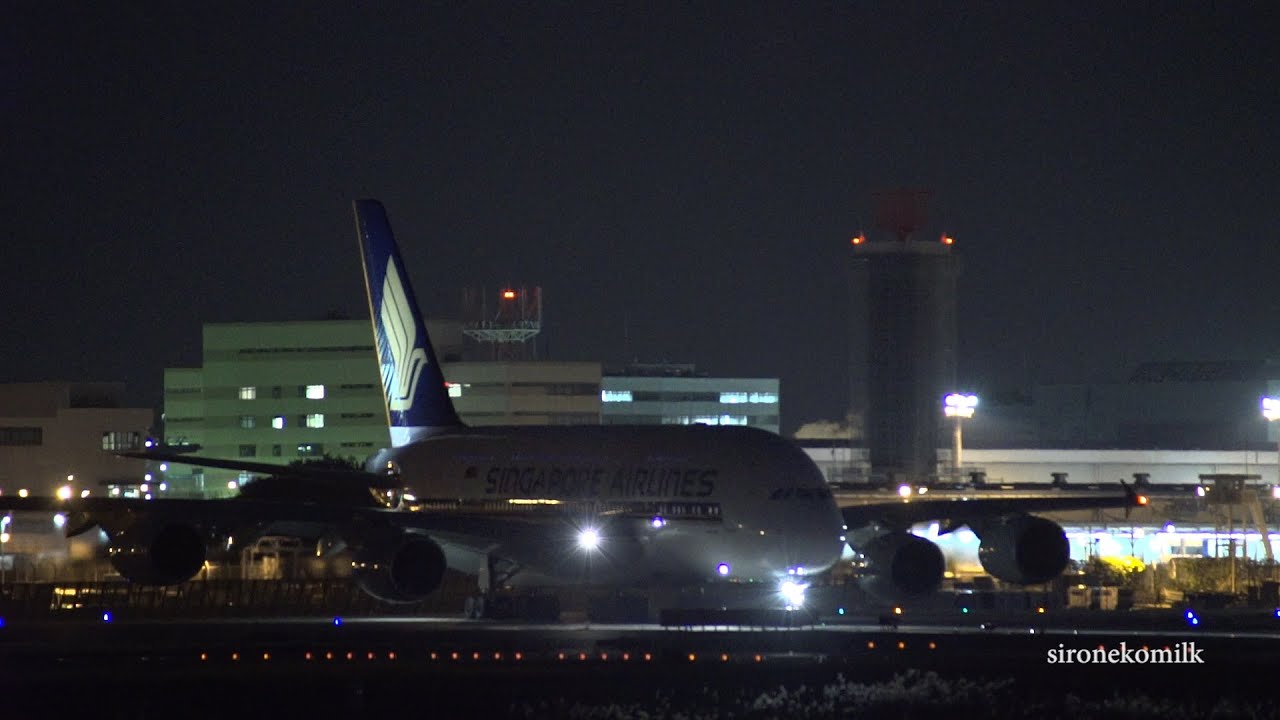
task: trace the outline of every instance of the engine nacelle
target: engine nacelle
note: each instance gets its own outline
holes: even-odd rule
[[[425,535],[395,531],[377,533],[363,540],[354,554],[352,564],[354,579],[364,591],[383,601],[397,603],[410,603],[420,601],[439,588],[442,583],[447,565],[443,551],[438,544]]]
[[[874,538],[859,550],[867,559],[871,575],[863,579],[860,584],[865,591],[883,600],[894,601],[927,595],[937,590],[944,576],[945,562],[941,549],[934,543],[924,538],[905,532],[891,532]]]
[[[972,528],[981,540],[979,551],[980,562],[989,574],[1003,581],[1024,585],[1030,585],[1046,582],[1060,575],[1067,566],[1069,558],[1069,545],[1062,527],[1056,523],[1045,518],[1022,514],[1006,517],[980,524]]]
[[[207,547],[205,535],[197,528],[184,523],[160,521],[140,521],[110,538],[107,548],[108,558],[115,569],[130,582],[147,585],[175,585],[189,580],[199,572],[205,562]]]

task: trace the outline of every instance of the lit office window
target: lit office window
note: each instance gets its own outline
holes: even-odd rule
[[[251,415],[244,415],[240,417],[239,423],[241,428],[250,429],[256,427],[256,417]]]
[[[748,424],[746,416],[739,416],[721,415],[719,418],[719,425],[735,425],[744,426]]]
[[[777,393],[767,392],[754,392],[749,395],[749,403],[774,404],[778,403],[778,397]]]
[[[286,424],[286,420],[283,415],[273,417],[272,422],[272,427],[276,429],[281,429],[285,428]]]
[[[633,402],[633,395],[632,391],[626,390],[601,390],[601,398],[602,402]]]
[[[449,397],[455,398],[462,397],[462,385],[457,383],[446,383],[446,385]]]
[[[297,447],[297,455],[301,457],[319,457],[323,455],[323,445],[319,444],[299,444]]]
[[[325,418],[324,414],[308,414],[305,418],[305,425],[309,428],[323,428],[325,424],[324,418]]]
[[[308,399],[323,399],[325,396],[325,385],[307,385],[305,392],[305,397]]]
[[[244,386],[239,388],[238,398],[242,400],[252,400],[256,399],[256,386]]]
[[[742,392],[721,392],[719,398],[719,402],[723,404],[739,404],[748,402],[748,393]]]

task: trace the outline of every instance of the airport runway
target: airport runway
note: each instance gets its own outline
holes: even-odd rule
[[[5,624],[0,630],[0,689],[12,703],[56,696],[63,705],[98,711],[104,706],[143,702],[145,707],[127,717],[155,717],[176,703],[210,710],[210,716],[245,712],[284,695],[318,713],[349,706],[395,710],[411,696],[431,698],[467,716],[496,712],[532,697],[650,692],[652,688],[715,687],[768,687],[829,682],[838,676],[880,680],[911,669],[967,677],[1015,677],[1025,685],[1085,692],[1121,681],[1183,690],[1211,676],[1224,693],[1273,664],[1280,650],[1280,618],[1269,628],[1260,614],[1253,629],[1214,627],[1222,618],[1206,617],[1200,626],[1108,628],[1057,627],[1014,620],[993,626],[906,622],[897,628],[862,621],[797,628],[698,627],[578,624],[529,625],[443,618],[306,619],[167,621],[90,621]],[[1045,659],[1052,648],[1176,647],[1194,641],[1204,663],[1172,665],[1052,665]],[[143,688],[163,699],[141,700]],[[64,695],[67,687],[80,688],[74,696]]]

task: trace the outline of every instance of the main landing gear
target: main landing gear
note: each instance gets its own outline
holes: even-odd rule
[[[497,619],[520,620],[530,622],[553,623],[559,621],[561,610],[559,597],[552,594],[527,591],[514,591],[509,588],[509,582],[521,569],[515,563],[490,556],[479,574],[480,593],[466,598],[464,605],[464,615],[471,619]]]

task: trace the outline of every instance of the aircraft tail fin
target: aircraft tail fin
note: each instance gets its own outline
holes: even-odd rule
[[[383,206],[377,200],[361,199],[354,202],[354,210],[377,353],[393,447],[399,447],[421,437],[462,426],[449,397],[447,388]]]

